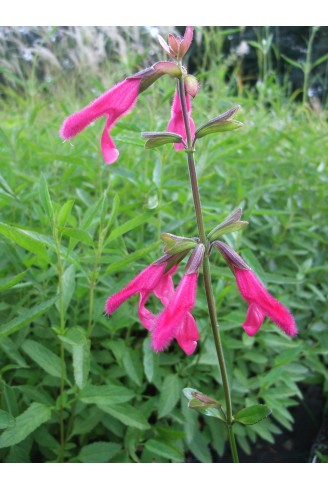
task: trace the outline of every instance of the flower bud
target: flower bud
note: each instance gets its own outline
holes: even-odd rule
[[[194,273],[198,272],[199,269],[202,263],[205,251],[205,246],[202,244],[198,244],[197,246],[192,253],[187,263],[184,273],[184,275],[194,274]]]
[[[145,148],[150,149],[158,147],[166,144],[175,143],[182,143],[182,136],[176,133],[168,132],[144,132],[140,134],[142,135],[142,136],[147,139],[147,140],[145,144]]]
[[[197,79],[192,75],[188,75],[184,77],[184,84],[186,93],[187,93],[192,97],[194,98],[196,96],[199,89],[199,85]]]
[[[236,106],[206,123],[196,130],[195,139],[200,138],[212,133],[229,131],[237,129],[243,125],[241,122],[232,119],[235,114],[240,108],[240,106]]]
[[[160,236],[163,242],[164,240],[165,244],[164,252],[168,254],[173,255],[178,254],[184,251],[189,251],[197,246],[197,241],[194,239],[177,236],[169,233],[164,233]]]

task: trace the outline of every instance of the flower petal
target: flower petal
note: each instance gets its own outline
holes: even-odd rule
[[[184,321],[186,316],[194,306],[196,297],[197,279],[199,273],[194,273],[192,274],[184,275],[178,286],[172,299],[168,306],[162,311],[154,328],[152,334],[152,345],[155,351],[159,352],[165,349],[181,330]]]
[[[156,265],[152,264],[145,269],[140,273],[130,282],[122,289],[118,292],[108,298],[105,306],[105,310],[106,314],[110,315],[124,302],[129,298],[134,295],[138,293],[145,293],[150,292],[153,290],[165,271],[166,263],[162,263],[164,264]]]
[[[60,131],[60,136],[64,139],[69,139],[75,136],[83,130],[90,124],[98,118],[104,115],[110,115],[112,125],[121,117],[130,111],[134,107],[139,91],[140,79],[127,79],[119,83],[103,94],[86,107],[65,119]]]
[[[237,285],[243,298],[250,304],[254,303],[276,324],[288,335],[293,336],[297,334],[297,329],[294,318],[286,307],[273,297],[269,293],[261,282],[252,270],[242,270],[234,267]]]
[[[112,139],[109,135],[109,131],[111,124],[111,118],[107,117],[105,126],[101,139],[101,147],[104,160],[107,164],[111,164],[115,162],[119,156],[119,152],[116,148],[114,143]]]
[[[175,265],[165,274],[161,277],[152,292],[155,296],[159,298],[164,306],[167,306],[174,294],[174,287],[172,279],[172,276],[179,266]],[[148,330],[152,330],[154,327],[157,320],[158,316],[153,313],[146,308],[145,305],[151,293],[151,292],[145,293],[141,292],[139,301],[138,312],[140,320],[144,327]]]
[[[249,307],[247,313],[246,319],[244,323],[243,322],[243,327],[247,335],[252,336],[253,336],[257,333],[261,326],[264,320],[265,316],[263,312],[256,304],[252,303]]]
[[[176,89],[171,110],[171,118],[166,129],[170,132],[176,133],[181,135],[186,142],[186,131],[182,111],[178,90]],[[186,94],[186,100],[188,115],[189,122],[192,138],[195,134],[195,125],[193,120],[191,117],[191,105],[190,98],[189,94]],[[175,143],[174,146],[176,151],[185,149],[183,143]]]
[[[188,313],[185,317],[176,334],[176,339],[179,345],[187,355],[191,355],[197,347],[197,342],[199,339],[199,334],[195,320],[191,313]]]

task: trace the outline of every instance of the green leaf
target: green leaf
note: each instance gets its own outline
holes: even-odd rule
[[[106,274],[116,272],[121,270],[125,270],[128,265],[135,262],[139,259],[147,256],[149,253],[158,248],[158,243],[154,243],[149,246],[132,253],[131,253],[123,259],[115,261],[106,268],[105,272]]]
[[[115,228],[111,233],[106,241],[106,244],[113,240],[134,229],[138,227],[148,221],[152,214],[148,213],[142,213],[144,214],[140,214],[136,217],[130,220],[129,220],[122,225]]]
[[[84,243],[90,246],[93,246],[94,242],[92,237],[90,236],[88,232],[80,229],[74,228],[64,227],[60,229],[62,233],[80,242]]]
[[[51,415],[51,408],[45,405],[38,403],[32,403],[29,408],[16,418],[16,424],[13,426],[6,429],[0,437],[0,448],[3,448],[15,445],[22,441],[39,427],[50,419]]]
[[[139,386],[143,385],[142,384],[143,373],[142,364],[140,358],[140,351],[133,350],[128,348],[126,348],[122,357],[123,365],[129,378],[135,382]]]
[[[73,199],[68,201],[60,208],[60,209],[57,216],[57,223],[60,228],[65,226],[71,214],[71,211],[75,201]]]
[[[113,405],[128,402],[134,397],[134,393],[130,390],[124,386],[108,385],[97,386],[93,385],[88,385],[81,391],[79,397],[82,402],[88,404],[100,404]]]
[[[80,452],[77,459],[83,463],[105,463],[109,461],[120,451],[121,447],[118,443],[105,442],[94,442],[83,447]]]
[[[7,277],[3,279],[0,280],[0,292],[9,289],[17,284],[21,282],[21,281],[24,277],[26,275],[27,271],[25,271],[15,276]]]
[[[246,425],[253,425],[259,422],[269,416],[272,412],[267,406],[262,404],[257,404],[259,405],[255,405],[239,410],[234,416],[235,421],[241,424]]]
[[[7,356],[9,358],[13,361],[19,366],[22,367],[27,368],[28,366],[25,360],[19,352],[16,346],[12,340],[8,337],[3,337],[0,343],[0,347]]]
[[[158,359],[152,348],[151,349],[150,338],[146,337],[143,343],[143,366],[145,374],[146,377],[149,383],[152,383],[155,374],[155,370],[158,364]]]
[[[61,378],[62,373],[61,368],[61,361],[59,357],[50,350],[43,345],[36,341],[27,339],[22,345],[22,350],[37,364],[46,372],[51,375],[55,377]]]
[[[3,324],[0,328],[0,338],[7,336],[19,330],[36,319],[38,317],[42,315],[56,302],[57,296],[49,300],[37,305],[18,317],[14,319],[7,323]]]
[[[61,306],[63,309],[64,314],[67,310],[75,290],[75,266],[72,264],[66,268],[62,276],[62,306],[60,302],[59,298],[56,303],[57,310],[60,311]]]
[[[7,412],[1,409],[0,410],[0,429],[4,429],[12,427],[16,424],[15,418]]]
[[[159,405],[158,414],[159,418],[164,417],[170,413],[176,405],[180,397],[180,380],[176,374],[169,374],[164,380],[161,390],[159,400]]]
[[[54,212],[53,207],[48,188],[47,182],[45,177],[42,173],[41,175],[39,187],[39,195],[41,204],[47,216],[52,221]]]
[[[281,57],[288,63],[296,68],[298,68],[304,71],[304,65],[301,63],[299,63],[283,54],[281,54]]]
[[[313,62],[312,67],[313,68],[317,66],[318,66],[324,62],[328,60],[328,53],[319,58],[315,61]]]
[[[113,405],[98,403],[97,405],[99,409],[110,415],[124,424],[128,426],[134,427],[143,430],[149,429],[150,427],[146,419],[143,415],[141,410],[133,407],[129,405]]]
[[[177,462],[184,462],[184,457],[182,453],[179,449],[172,445],[166,442],[159,440],[153,439],[149,439],[145,445],[145,449],[157,456]]]
[[[30,233],[29,231],[14,227],[1,222],[0,223],[0,234],[12,240],[20,246],[33,253],[39,256],[43,259],[48,262],[48,256],[47,251],[44,244]]]
[[[87,339],[85,330],[79,327],[74,327],[66,331],[65,335],[59,337],[62,341],[70,346],[72,350],[74,379],[77,386],[82,390],[87,384],[90,367],[90,341]]]

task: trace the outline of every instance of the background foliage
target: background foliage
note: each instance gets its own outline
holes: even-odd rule
[[[120,122],[112,133],[120,151],[120,159],[111,167],[104,166],[98,145],[103,122],[99,120],[70,143],[59,140],[58,130],[64,118],[121,79],[163,56],[148,30],[85,28],[63,30],[36,30],[37,48],[23,43],[21,30],[1,31],[2,64],[0,150],[1,167],[0,184],[0,307],[1,313],[0,336],[0,459],[6,462],[68,461],[75,462],[209,462],[224,459],[226,433],[218,420],[189,411],[181,390],[188,385],[222,401],[223,395],[206,310],[205,296],[200,280],[195,315],[202,337],[195,355],[187,358],[176,344],[158,356],[151,351],[148,335],[138,321],[135,297],[108,320],[103,313],[105,299],[161,254],[160,234],[165,231],[194,237],[196,229],[184,155],[166,147],[153,151],[144,150],[140,132],[166,129],[174,87],[170,79],[162,79],[141,96],[135,111]],[[194,104],[193,117],[197,125],[238,103],[243,107],[239,118],[245,124],[241,130],[200,140],[196,156],[206,225],[210,229],[239,205],[250,224],[244,232],[230,235],[228,240],[252,266],[272,293],[294,312],[300,331],[298,339],[289,339],[268,322],[254,338],[247,337],[240,326],[247,311],[236,289],[234,278],[218,255],[212,255],[214,288],[232,388],[234,410],[256,403],[266,403],[272,410],[272,416],[256,426],[236,427],[237,439],[246,459],[253,446],[257,449],[252,461],[282,434],[295,443],[294,418],[301,406],[307,410],[306,421],[313,435],[319,428],[328,389],[325,359],[328,351],[327,274],[327,167],[327,132],[326,111],[320,100],[310,106],[307,94],[297,104],[287,85],[280,84],[268,65],[262,66],[261,45],[249,45],[258,55],[260,80],[250,87],[242,77],[241,58],[230,59],[222,53],[222,33],[198,29],[199,44],[213,55],[193,70],[202,85]],[[22,49],[30,49],[31,60],[22,60]],[[310,455],[294,452],[295,461],[305,460]],[[311,405],[314,387],[318,406]],[[283,457],[279,444],[275,449],[281,462]],[[49,42],[50,37],[60,35],[60,42]],[[71,59],[68,71],[62,67]]]

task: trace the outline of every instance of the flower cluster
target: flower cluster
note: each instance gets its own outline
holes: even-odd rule
[[[162,351],[175,339],[187,355],[192,354],[196,348],[199,335],[195,320],[191,313],[195,303],[197,285],[198,271],[203,259],[204,248],[202,244],[197,246],[191,255],[179,284],[175,291],[172,276],[179,266],[174,263],[174,256],[165,255],[146,268],[121,290],[108,298],[105,307],[106,314],[111,315],[124,302],[135,294],[139,294],[138,314],[141,322],[145,328],[151,332],[152,346],[156,352]],[[163,311],[158,315],[154,314],[145,306],[151,294],[155,295],[161,302],[164,307]]]

